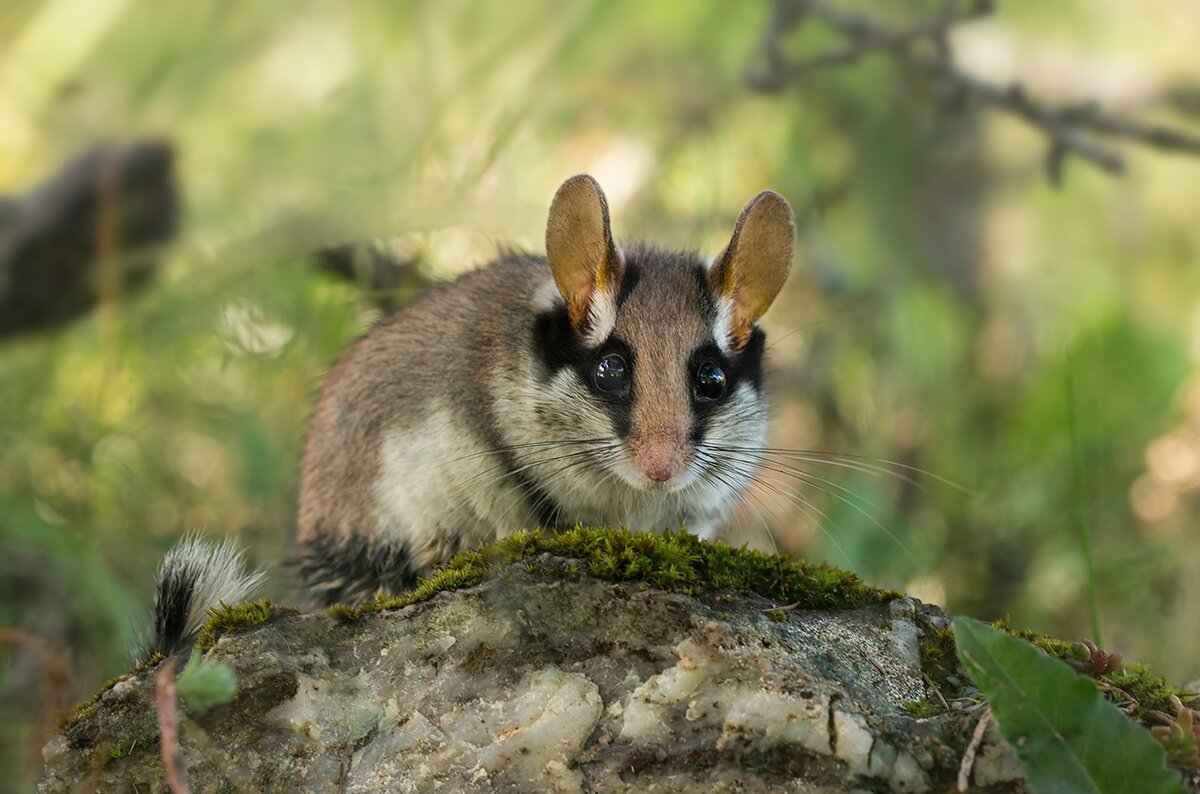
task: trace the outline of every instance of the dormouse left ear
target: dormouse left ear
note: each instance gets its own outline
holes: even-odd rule
[[[754,324],[767,310],[781,289],[789,273],[793,256],[796,229],[793,212],[788,202],[777,193],[768,190],[760,193],[748,202],[738,220],[730,242],[714,262],[708,274],[709,287],[728,319],[727,340],[718,340],[720,345],[736,352],[744,348],[750,337]]]

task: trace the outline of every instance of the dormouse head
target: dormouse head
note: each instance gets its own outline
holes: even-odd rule
[[[537,341],[555,399],[555,422],[569,423],[559,434],[607,439],[606,453],[592,460],[636,490],[673,492],[705,481],[716,469],[708,464],[719,446],[761,446],[765,423],[762,377],[764,334],[756,323],[777,296],[788,275],[794,250],[795,225],[791,206],[778,194],[765,190],[750,200],[738,219],[728,244],[711,262],[691,253],[614,244],[605,197],[595,179],[581,174],[564,183],[552,201],[547,226],[547,257],[558,294],[538,317]]]

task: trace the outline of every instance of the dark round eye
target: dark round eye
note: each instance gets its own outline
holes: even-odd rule
[[[727,380],[724,372],[719,366],[712,362],[705,362],[698,368],[696,380],[696,390],[701,397],[710,400],[716,400],[723,396],[726,390]]]
[[[595,369],[594,378],[596,386],[602,391],[612,393],[617,393],[622,391],[626,388],[628,380],[628,371],[626,363],[622,356],[615,354],[609,354],[600,360]]]

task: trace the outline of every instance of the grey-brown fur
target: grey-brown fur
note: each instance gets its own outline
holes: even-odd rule
[[[533,291],[550,276],[544,259],[512,253],[484,268],[432,289],[409,307],[379,322],[368,334],[354,343],[331,369],[310,422],[301,469],[301,491],[298,518],[302,565],[316,566],[331,555],[352,557],[366,548],[368,556],[389,553],[368,548],[377,542],[372,486],[379,473],[380,442],[385,429],[414,427],[429,402],[445,398],[453,388],[452,410],[462,430],[492,448],[500,445],[491,402],[481,388],[481,374],[527,362],[528,346],[512,342],[528,335],[529,314],[494,309],[526,305]],[[475,534],[469,528],[431,527],[426,549],[408,549],[408,555],[444,560],[460,549],[463,536]],[[374,581],[358,585],[312,581],[311,587],[337,589],[349,600],[360,600],[375,593]],[[305,560],[305,550],[319,542],[318,560]],[[428,566],[412,566],[412,573],[424,572]]]

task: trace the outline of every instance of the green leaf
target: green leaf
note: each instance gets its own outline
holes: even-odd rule
[[[1152,736],[1102,697],[1094,682],[1024,641],[967,618],[955,618],[954,625],[958,655],[967,673],[987,698],[1002,736],[1015,748],[1022,761],[1029,786],[1040,794],[1055,792],[1122,792],[1183,794],[1181,777],[1167,768],[1162,747]]]
[[[237,691],[237,677],[229,665],[219,662],[203,661],[199,652],[195,652],[176,682],[177,693],[186,703],[189,711],[196,717],[212,708],[232,701]]]

